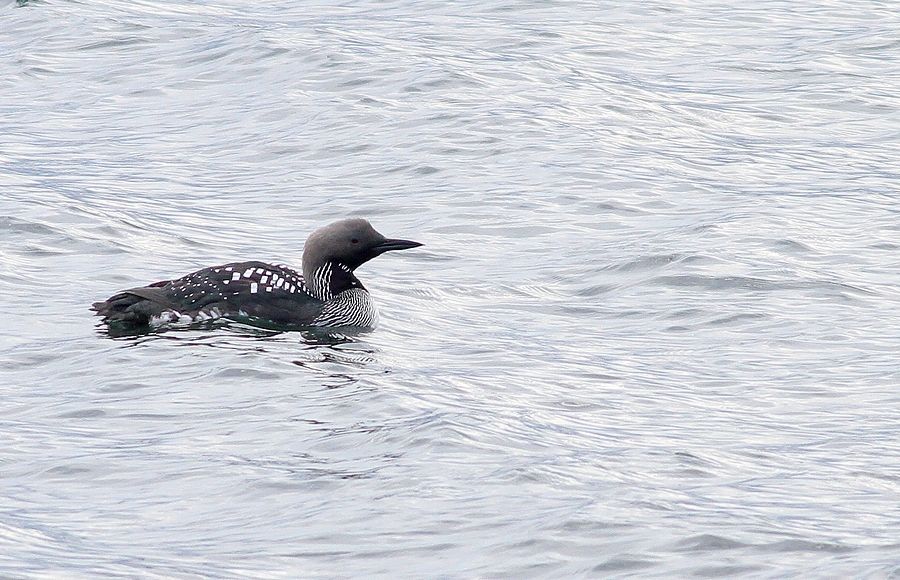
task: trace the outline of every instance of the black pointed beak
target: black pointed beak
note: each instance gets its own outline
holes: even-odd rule
[[[414,241],[398,239],[385,239],[373,248],[377,253],[381,253],[389,251],[400,250],[404,250],[422,246],[423,244]]]

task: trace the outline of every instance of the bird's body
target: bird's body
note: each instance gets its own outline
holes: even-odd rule
[[[310,236],[304,249],[302,273],[286,266],[256,261],[238,262],[205,268],[182,277],[120,292],[101,302],[95,302],[92,308],[112,326],[132,328],[178,323],[184,324],[222,318],[237,319],[279,327],[372,327],[377,319],[377,312],[368,292],[353,272],[359,265],[386,251],[412,248],[422,245],[416,242],[385,239],[364,219],[341,220],[318,230]]]
[[[112,316],[114,320],[135,325],[157,326],[173,323],[185,324],[213,320],[220,317],[260,321],[279,326],[370,326],[375,322],[376,312],[367,292],[360,283],[358,292],[351,290],[342,292],[340,297],[325,301],[317,297],[307,288],[301,273],[284,265],[276,265],[255,261],[231,263],[202,269],[177,279],[159,282],[143,287],[124,291],[94,305],[96,310],[103,316]],[[345,310],[334,306],[348,302],[347,292],[355,296],[363,295],[359,307]]]

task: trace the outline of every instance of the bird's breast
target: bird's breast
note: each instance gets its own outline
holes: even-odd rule
[[[378,314],[377,309],[368,291],[361,288],[352,288],[339,293],[325,303],[320,313],[313,322],[314,326],[333,327],[344,326],[373,327],[377,322]]]

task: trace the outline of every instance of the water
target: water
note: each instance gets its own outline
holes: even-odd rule
[[[33,0],[0,6],[0,373],[0,575],[7,577],[332,577],[813,576],[878,578],[900,574],[900,366],[897,355],[900,332],[900,160],[900,15],[890,2],[424,2],[290,3]],[[97,328],[87,305],[118,290],[234,259],[269,259],[298,265],[303,241],[311,229],[346,215],[367,216],[385,235],[422,240],[426,247],[377,259],[358,272],[381,306],[380,328],[340,341],[239,326],[112,339]]]

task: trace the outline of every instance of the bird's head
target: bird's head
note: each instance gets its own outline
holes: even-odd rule
[[[317,269],[330,262],[339,267],[344,266],[352,272],[362,264],[388,251],[409,249],[421,246],[421,243],[407,240],[387,238],[375,230],[367,220],[359,218],[352,218],[338,221],[315,230],[308,238],[304,248],[303,259],[303,268],[305,277],[309,278]]]

